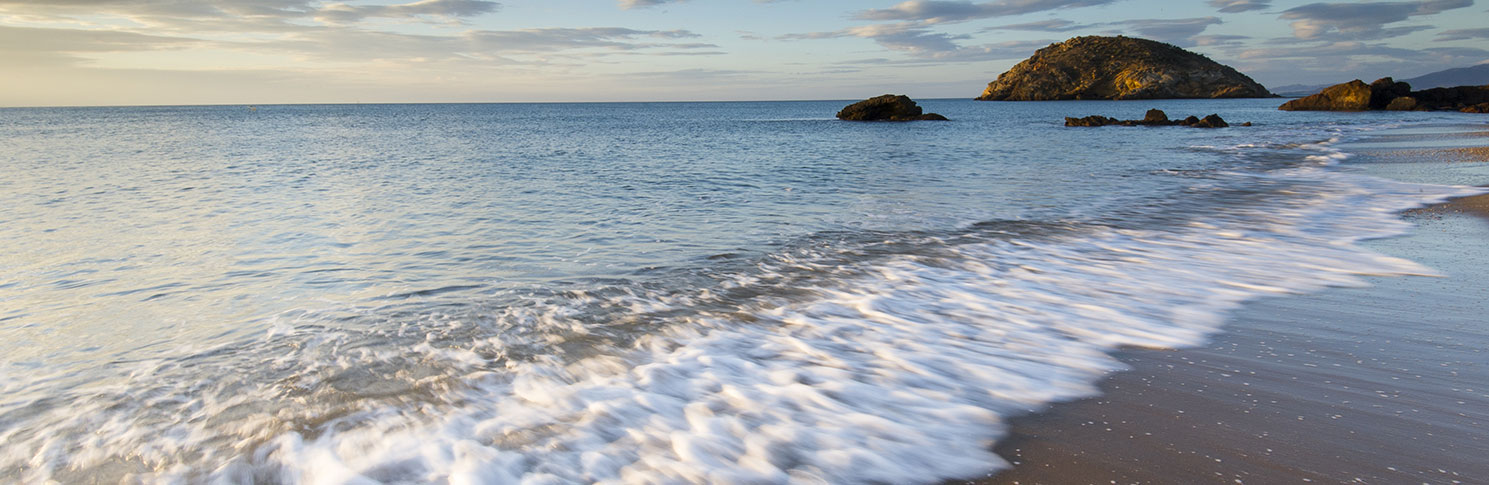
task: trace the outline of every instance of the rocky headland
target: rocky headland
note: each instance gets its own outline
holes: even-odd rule
[[[1205,98],[1244,98],[1273,97],[1266,88],[1240,72],[1200,55],[1166,43],[1131,37],[1083,36],[1043,48],[994,80],[977,99],[998,101]]]
[[[1279,109],[1289,111],[1365,111],[1370,110],[1415,111],[1450,110],[1475,113],[1489,113],[1489,85],[1448,87],[1414,91],[1408,83],[1394,81],[1390,76],[1367,84],[1358,79],[1326,88],[1319,93],[1285,102]]]

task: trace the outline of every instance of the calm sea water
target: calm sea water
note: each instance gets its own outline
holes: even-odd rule
[[[1404,231],[1394,212],[1466,190],[1390,182],[1350,172],[1334,142],[1410,123],[1462,121],[1456,113],[1279,113],[1276,100],[1008,103],[934,100],[921,103],[955,121],[860,125],[830,118],[845,102],[152,107],[0,109],[0,476],[26,482],[402,483],[699,482],[924,482],[985,474],[1004,465],[990,450],[1006,417],[1095,392],[1099,377],[1121,367],[1106,354],[1122,345],[1173,347],[1200,344],[1243,300],[1361,282],[1357,275],[1431,273],[1413,262],[1377,255],[1352,243]],[[1062,117],[1100,114],[1137,119],[1151,106],[1175,116],[1217,114],[1249,128],[1063,128]]]

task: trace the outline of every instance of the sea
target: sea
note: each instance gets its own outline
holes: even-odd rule
[[[1436,275],[1436,269],[1371,251],[1358,242],[1409,232],[1398,212],[1480,189],[1389,181],[1352,170],[1341,144],[1383,130],[1471,120],[1460,113],[1318,113],[1277,111],[1281,99],[1028,102],[920,101],[949,122],[857,123],[832,118],[848,101],[677,103],[300,105],[0,108],[0,481],[30,483],[925,483],[986,476],[1008,465],[992,451],[1009,418],[1098,393],[1097,381],[1124,366],[1109,355],[1123,347],[1180,348],[1204,344],[1245,301],[1366,283],[1365,275]],[[1178,117],[1216,113],[1241,128],[1063,127],[1063,117],[1095,114],[1140,120],[1150,107]]]

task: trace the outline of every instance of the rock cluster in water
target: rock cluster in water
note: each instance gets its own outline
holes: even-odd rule
[[[1075,38],[1040,49],[1031,57],[1021,62],[989,84],[978,100],[1016,101],[1033,100],[1208,98],[1251,98],[1272,96],[1265,87],[1232,68],[1218,63],[1206,57],[1166,43],[1130,37],[1085,36]]]
[[[923,109],[907,96],[887,94],[851,104],[836,114],[837,119],[852,121],[916,121],[920,120],[947,121],[945,117],[936,113],[923,114]]]
[[[1462,86],[1412,91],[1408,83],[1394,81],[1390,76],[1367,84],[1358,79],[1326,88],[1315,94],[1286,102],[1278,109],[1292,111],[1355,111],[1378,110],[1403,111],[1453,110],[1472,113],[1489,113],[1489,86]]]
[[[1156,109],[1150,109],[1142,120],[1123,120],[1097,115],[1088,116],[1083,118],[1065,117],[1065,127],[1093,127],[1117,125],[1122,126],[1183,126],[1199,128],[1221,128],[1231,126],[1217,114],[1212,114],[1202,118],[1190,116],[1182,120],[1170,120],[1164,111]],[[1242,126],[1251,126],[1250,122],[1242,124]]]

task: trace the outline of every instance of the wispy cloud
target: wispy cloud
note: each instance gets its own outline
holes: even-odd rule
[[[957,22],[977,19],[1001,17],[1053,10],[1111,4],[1120,0],[999,0],[981,3],[973,3],[968,1],[926,0],[909,0],[886,9],[872,9],[859,12],[853,17],[860,20],[889,21],[921,21],[931,23]]]
[[[1221,46],[1226,47],[1238,47],[1244,45],[1245,41],[1251,39],[1251,37],[1242,35],[1196,35],[1191,39],[1196,46],[1213,47]]]
[[[498,12],[502,4],[484,0],[427,0],[379,5],[338,3],[325,4],[308,0],[211,0],[168,2],[145,0],[60,0],[56,1],[0,0],[0,14],[23,12],[34,22],[73,25],[99,25],[95,28],[60,28],[0,27],[0,50],[11,67],[43,65],[83,65],[114,52],[200,48],[275,56],[292,64],[296,60],[425,64],[435,62],[500,64],[559,62],[557,56],[593,58],[621,53],[669,55],[719,49],[717,44],[690,41],[700,36],[687,30],[647,30],[613,27],[482,30],[451,22]],[[436,21],[441,27],[422,34],[382,29],[373,19]],[[215,68],[209,60],[201,69]]]
[[[619,0],[618,6],[622,9],[629,9],[649,7],[672,3],[680,2],[685,0]]]
[[[1414,17],[1432,15],[1473,5],[1473,0],[1422,0],[1405,2],[1333,3],[1314,3],[1286,10],[1281,14],[1280,19],[1292,20],[1291,25],[1295,37],[1303,39],[1323,39],[1340,41],[1355,40],[1371,40],[1395,37],[1433,28],[1429,26],[1411,26],[1387,27],[1388,24],[1404,21]]]
[[[1087,24],[1080,24],[1065,20],[1051,20],[989,27],[982,31],[1009,30],[1036,31],[1048,32],[1097,31],[1105,33],[1130,33],[1135,32],[1146,38],[1188,46],[1198,44],[1197,36],[1213,25],[1222,24],[1218,17],[1201,17],[1181,19],[1137,19]]]
[[[1438,70],[1448,67],[1470,65],[1489,57],[1489,50],[1474,48],[1440,48],[1412,49],[1362,41],[1338,41],[1304,45],[1280,45],[1272,47],[1242,47],[1236,53],[1239,68],[1251,75],[1266,78],[1284,79],[1288,82],[1317,83],[1338,83],[1354,78],[1372,79],[1384,76],[1406,76]]]
[[[500,3],[482,0],[422,0],[413,3],[389,5],[351,5],[344,3],[336,3],[328,5],[315,12],[315,19],[323,22],[342,23],[357,22],[367,18],[381,18],[410,19],[424,17],[434,17],[453,20],[465,17],[471,17],[493,12],[500,8]]]
[[[1222,13],[1238,13],[1269,8],[1271,0],[1209,0],[1208,4]]]
[[[83,63],[87,62],[86,54],[177,49],[203,44],[198,39],[143,34],[129,32],[50,28],[37,28],[0,26],[0,62],[13,68],[43,65],[57,66]]]
[[[964,34],[947,34],[933,31],[923,24],[910,22],[875,24],[853,27],[836,31],[785,35],[778,38],[785,40],[798,40],[844,38],[859,38],[870,39],[888,49],[908,54],[912,58],[905,61],[914,62],[934,61],[941,62],[960,62],[980,60],[1013,59],[1026,56],[1038,47],[1046,45],[1049,41],[1019,41],[979,45],[960,45],[960,41],[972,40],[972,36]]]
[[[1481,39],[1489,39],[1489,28],[1477,28],[1475,29],[1456,29],[1439,32],[1436,40],[1441,41],[1472,40]]]
[[[1083,29],[1091,27],[1091,24],[1081,24],[1067,20],[1059,19],[1050,19],[1052,20],[1039,21],[1015,24],[1009,24],[985,28],[983,31],[1011,30],[1022,31],[1061,32]]]
[[[125,20],[158,32],[190,33],[199,32],[226,33],[273,33],[309,30],[328,24],[339,25],[355,24],[370,19],[383,19],[451,23],[496,12],[501,8],[501,3],[485,0],[420,0],[407,3],[384,5],[369,5],[313,0],[207,0],[185,1],[119,0],[65,0],[40,2],[29,0],[0,0],[0,13],[42,22],[75,22],[107,16]]]

